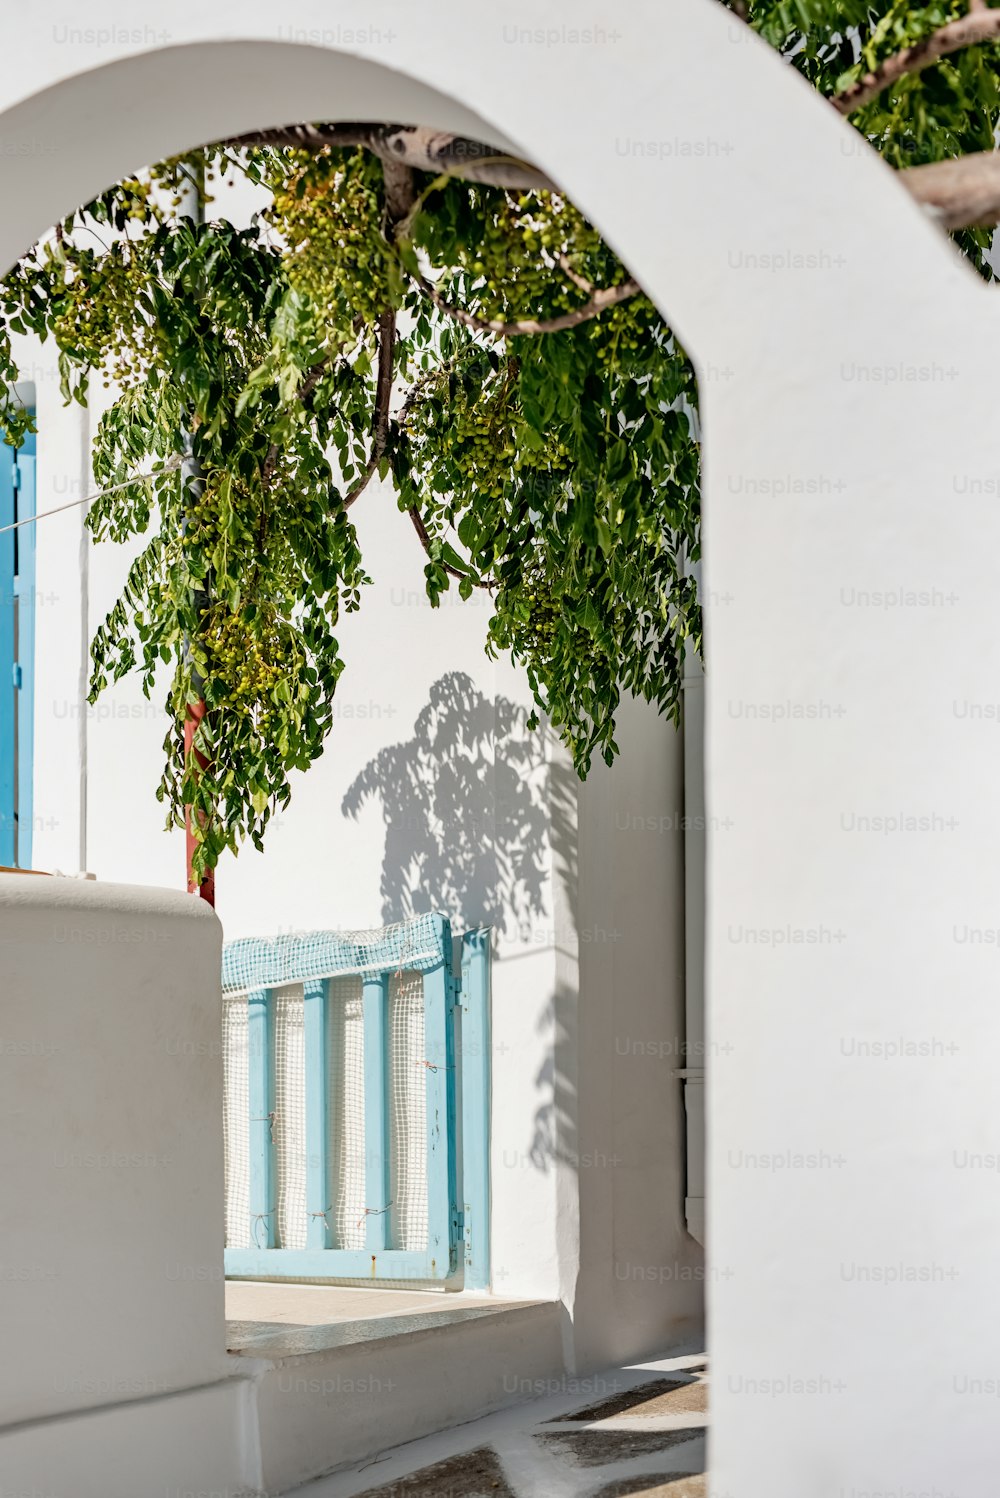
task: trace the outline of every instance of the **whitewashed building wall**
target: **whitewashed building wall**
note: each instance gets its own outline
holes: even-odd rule
[[[650,1348],[701,1315],[702,1252],[684,1228],[684,1140],[680,1082],[673,1074],[683,1063],[683,862],[681,742],[675,730],[642,705],[627,704],[622,715],[622,760],[611,772],[601,764],[584,787],[552,737],[523,728],[532,701],[522,672],[485,654],[488,601],[450,596],[432,610],[423,589],[423,553],[389,486],[373,484],[354,513],[372,585],[338,630],[346,666],[325,754],[307,773],[294,775],[292,804],[270,826],[263,854],[249,846],[220,862],[216,904],[227,938],[324,928],[369,928],[433,907],[449,915],[456,931],[481,924],[494,926],[492,1199],[494,1288],[503,1295],[560,1298],[573,1310],[581,1356],[606,1361],[607,1336],[624,1355]],[[137,676],[110,686],[95,705],[85,702],[90,638],[117,596],[135,549],[91,541],[80,506],[38,522],[33,866],[118,883],[184,888],[184,834],[164,831],[164,809],[155,797],[167,724],[161,697],[145,700]],[[105,394],[96,383],[93,409],[63,406],[52,349],[25,337],[20,346],[22,370],[34,383],[38,422],[38,511],[44,512],[91,493],[90,442]],[[611,1089],[598,1124],[578,1129],[579,1088]],[[584,1199],[592,1199],[594,1227],[613,1213],[618,1229],[580,1240]],[[586,1295],[588,1267],[615,1292]]]

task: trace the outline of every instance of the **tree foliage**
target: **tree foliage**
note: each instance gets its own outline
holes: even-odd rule
[[[115,393],[94,440],[94,474],[105,492],[87,513],[95,539],[143,541],[118,600],[93,639],[91,696],[134,669],[148,694],[166,689],[171,721],[159,794],[173,823],[193,811],[199,875],[248,836],[260,846],[270,816],[290,798],[289,775],[321,754],[343,668],[336,630],[342,612],[359,609],[367,581],[351,512],[375,474],[390,478],[402,513],[425,548],[425,589],[434,604],[448,588],[490,593],[489,649],[508,652],[526,669],[537,704],[566,742],[582,775],[596,753],[611,763],[620,693],[638,693],[677,719],[684,648],[700,648],[700,611],[691,569],[698,558],[699,442],[695,375],[684,349],[591,223],[526,164],[506,163],[474,142],[408,165],[385,146],[388,127],[301,127],[207,149],[145,169],[67,216],[0,284],[0,380],[17,380],[10,333],[33,332],[56,343],[65,398],[85,403],[94,378]],[[991,148],[999,117],[995,44],[989,40],[900,73],[893,60],[965,14],[952,0],[919,7],[840,0],[732,0],[731,8],[846,113],[852,86],[868,88],[851,119],[870,144],[898,169]],[[230,175],[243,173],[262,189],[262,210],[238,229],[219,208]],[[985,274],[991,230],[966,229],[962,246]],[[10,400],[1,414],[10,442],[19,442],[29,418]],[[203,700],[192,749],[185,750],[185,719]]]
[[[924,164],[954,159],[976,152],[993,152],[996,131],[1000,123],[1000,43],[992,41],[958,47],[927,66],[921,54],[947,26],[976,14],[1000,25],[1000,14],[992,16],[983,0],[933,0],[932,4],[869,3],[865,0],[751,0],[745,5],[733,0],[732,7],[824,96],[836,102],[862,136],[894,168],[907,171]],[[992,227],[966,227],[958,241],[980,272],[993,279],[985,254],[992,242]],[[910,48],[918,52],[889,84],[852,110],[851,90],[884,67],[892,75],[896,58],[903,64]]]

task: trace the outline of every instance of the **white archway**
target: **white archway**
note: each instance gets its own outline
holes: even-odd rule
[[[712,0],[598,6],[585,27],[570,3],[510,3],[503,15],[445,0],[419,6],[343,0],[334,19],[322,0],[290,0],[280,9],[251,0],[227,23],[193,0],[132,4],[126,28],[110,0],[92,4],[76,41],[55,0],[36,0],[6,28],[15,64],[0,84],[0,172],[5,186],[0,261],[8,265],[56,216],[139,161],[254,126],[312,117],[417,120],[510,144],[546,168],[602,228],[689,345],[700,373],[705,422],[710,812],[732,825],[710,837],[710,1027],[734,1048],[716,1063],[710,1108],[713,1281],[713,1351],[721,1372],[713,1463],[720,1489],[748,1498],[790,1498],[844,1486],[936,1487],[986,1495],[995,1442],[989,1401],[960,1405],[959,1378],[988,1374],[1000,1216],[980,1178],[954,1169],[956,1152],[994,1147],[995,943],[957,944],[955,925],[995,933],[996,849],[1000,844],[994,713],[960,714],[953,702],[991,707],[1000,691],[995,558],[1000,552],[995,353],[1000,310],[875,159],[856,150],[847,126]],[[845,1065],[844,1037],[932,1039],[946,1029],[961,1060],[922,1051],[880,1070]],[[875,1298],[842,1273],[857,1257],[861,1223],[872,1268],[906,1264],[915,1244],[952,1278],[882,1286]],[[849,836],[844,815],[953,819],[950,835]],[[844,600],[895,591],[918,601],[864,606]],[[940,1432],[961,1421],[963,1450],[953,1451]],[[926,1356],[918,1365],[909,1343],[919,1322]]]

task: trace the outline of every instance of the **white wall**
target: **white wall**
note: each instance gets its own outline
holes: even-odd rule
[[[36,525],[36,625],[34,787],[32,859],[35,868],[78,872],[83,859],[86,812],[84,769],[89,716],[83,701],[89,642],[86,584],[90,544],[83,526],[83,509],[77,508]],[[51,347],[44,348],[34,337],[17,339],[19,368],[34,383],[38,424],[46,437],[38,443],[36,474],[38,512],[51,510],[87,495],[91,476],[89,457],[90,413],[79,406],[65,408],[60,391],[57,365]]]
[[[0,1364],[0,1403],[4,1424],[167,1393],[225,1377],[223,1286],[219,1269],[222,1236],[220,994],[210,981],[221,951],[221,929],[209,910],[181,893],[0,874],[0,949],[3,955],[3,1010],[0,1022],[0,1174],[6,1199],[0,1277],[5,1354]]]
[[[568,1106],[577,1138],[581,1251],[575,1302],[578,1355],[592,1367],[611,1356],[622,1362],[700,1331],[703,1312],[704,1254],[685,1226],[685,1127],[681,1079],[675,1074],[685,1066],[683,752],[682,738],[670,722],[635,701],[623,704],[620,725],[621,761],[613,770],[600,765],[580,792],[578,919],[580,999],[569,1009],[576,1026],[577,1068]]]
[[[0,1479],[4,1494],[45,1494],[49,1498],[134,1498],[138,1495],[214,1491],[234,1498],[257,1489],[259,1463],[246,1370],[227,1357],[224,1315],[220,1041],[220,924],[203,903],[183,893],[61,879],[0,874],[2,1009],[0,1025],[0,1174],[5,1198],[0,1273],[4,1357],[0,1363]]]
[[[683,1136],[673,1069],[681,1064],[683,931],[680,737],[651,710],[632,703],[621,714],[622,761],[610,772],[600,765],[584,791],[554,737],[523,728],[532,703],[522,671],[484,654],[488,617],[485,594],[431,608],[422,587],[423,553],[389,486],[375,483],[354,513],[372,579],[358,614],[345,616],[338,631],[347,667],[338,688],[334,727],[322,758],[294,780],[293,802],[269,827],[264,854],[248,845],[217,870],[217,908],[227,937],[327,928],[368,928],[432,907],[448,913],[456,932],[487,922],[495,928],[493,992],[492,1274],[495,1292],[509,1298],[562,1299],[567,1309],[566,1357],[590,1365],[628,1351],[654,1351],[690,1321],[701,1301],[700,1254],[683,1232]],[[80,695],[82,615],[91,634],[114,602],[136,547],[87,543],[80,562],[80,511],[72,510],[39,524],[39,577],[61,576],[39,648],[36,799],[41,807],[53,787],[79,789],[85,752],[84,793],[36,843],[36,866],[76,870],[75,848],[85,846],[87,869],[100,880],[184,888],[184,835],[163,831],[163,809],[155,797],[167,724],[160,693],[147,702],[135,677],[111,686],[92,707]],[[89,491],[89,434],[108,396],[97,395],[90,417],[59,407],[51,348],[22,339],[22,361],[39,372],[40,511]],[[614,1252],[580,1250],[583,1212],[603,1243],[615,1218]],[[600,1108],[600,1122],[584,1128],[577,1073]]]
[[[567,0],[512,0],[503,15],[445,0],[421,7],[342,0],[334,38],[321,0],[288,0],[285,23],[329,40],[289,57],[265,0],[250,0],[229,20],[192,0],[132,7],[139,38],[118,33],[98,52],[56,42],[65,6],[40,0],[11,24],[20,64],[0,84],[0,127],[17,148],[5,159],[0,258],[8,261],[62,210],[142,156],[272,120],[330,115],[419,119],[524,147],[609,234],[699,363],[706,439],[706,585],[711,597],[707,694],[709,815],[709,1043],[718,1046],[710,1105],[709,1227],[718,1277],[712,1281],[716,1487],[744,1498],[800,1498],[847,1491],[938,1490],[992,1498],[996,1467],[995,1356],[1000,1219],[989,1161],[996,1153],[996,863],[1000,834],[996,738],[1000,435],[996,425],[998,303],[835,112],[713,0],[594,7],[601,42],[566,39],[578,16]],[[842,815],[943,818],[945,826],[874,836],[844,831]],[[900,1037],[923,1048],[872,1067],[841,1049],[845,1038],[897,1045]],[[911,590],[918,602],[880,608],[844,604],[841,589]],[[184,91],[155,32],[186,48]],[[88,19],[116,27],[116,5],[99,0]],[[622,140],[664,144],[658,152],[616,150]]]

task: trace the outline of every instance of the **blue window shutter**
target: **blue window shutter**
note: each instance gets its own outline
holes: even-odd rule
[[[8,529],[15,521],[15,449],[0,443],[0,865],[14,866],[16,850],[16,717],[14,675],[15,657],[15,532]]]
[[[8,529],[17,522],[33,519],[36,513],[36,437],[30,433],[17,451],[0,442],[0,864],[30,869],[32,863],[34,695],[36,574],[35,525],[19,525],[16,530]]]
[[[37,585],[36,580],[36,526],[28,523],[17,530],[17,629],[16,656],[18,683],[17,717],[16,798],[17,832],[17,867],[31,868],[34,819],[33,778],[35,647]],[[17,519],[22,520],[36,516],[36,434],[28,434],[17,454],[18,484],[16,497]]]

